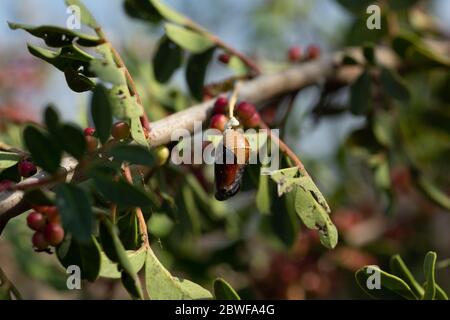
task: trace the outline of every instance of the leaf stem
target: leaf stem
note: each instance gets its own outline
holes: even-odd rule
[[[138,207],[134,209],[139,222],[139,228],[141,235],[142,233],[143,240],[143,244],[146,248],[150,247],[148,234],[146,222],[142,211],[141,208]],[[127,164],[123,167],[124,175],[125,177],[128,182],[128,183],[132,184],[133,182],[130,168]]]

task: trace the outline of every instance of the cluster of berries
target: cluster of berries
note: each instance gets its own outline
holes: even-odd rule
[[[27,159],[22,159],[18,164],[18,172],[21,177],[26,178],[30,177],[36,174],[37,172],[37,168],[33,162],[31,160]],[[1,181],[0,182],[0,192],[6,191],[14,185],[13,181],[7,180],[3,180]]]
[[[311,45],[306,48],[306,51],[304,55],[300,46],[295,46],[291,47],[288,51],[288,60],[292,62],[298,62],[306,60],[312,60],[317,59],[320,55],[321,52],[319,47],[316,45]]]
[[[27,225],[35,232],[32,237],[32,241],[34,248],[38,251],[48,251],[49,246],[57,246],[64,240],[64,230],[61,225],[60,216],[58,210],[55,206],[33,206],[34,211],[27,216]]]
[[[114,124],[111,130],[111,134],[114,140],[118,141],[126,139],[130,137],[131,132],[130,127],[128,123],[123,121],[119,121]],[[84,130],[84,133],[87,145],[87,149],[89,153],[93,153],[97,150],[99,142],[95,134],[95,128],[89,127]]]
[[[259,114],[254,105],[248,102],[242,101],[237,104],[235,108],[235,116],[244,127],[249,128],[254,128],[259,126],[261,119]],[[213,115],[210,121],[210,128],[214,128],[224,132],[225,126],[229,119],[227,115],[229,112],[229,102],[227,98],[223,96],[219,96],[215,102],[213,110]]]

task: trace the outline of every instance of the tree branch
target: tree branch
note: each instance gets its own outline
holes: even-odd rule
[[[302,63],[282,72],[266,75],[262,75],[254,79],[242,83],[240,90],[240,99],[256,103],[284,94],[295,91],[330,78],[346,83],[353,81],[363,70],[360,66],[339,66],[344,52],[338,52],[332,55],[324,56],[319,59]],[[156,146],[168,144],[171,140],[172,132],[177,129],[187,129],[192,133],[194,129],[194,123],[198,121],[204,122],[208,119],[214,104],[214,100],[209,100],[155,122],[152,123],[149,135],[150,146]],[[29,208],[23,201],[23,191],[8,191],[0,193],[0,234],[7,222]],[[399,63],[394,53],[387,48],[377,48],[376,53],[378,63],[391,68],[397,68]],[[61,164],[68,174],[66,179],[70,181],[77,166],[76,160],[72,158],[64,158]],[[47,179],[49,174],[42,172],[21,182],[20,185],[34,183],[38,180]],[[364,61],[360,49],[346,49],[345,54],[352,56],[358,61]]]

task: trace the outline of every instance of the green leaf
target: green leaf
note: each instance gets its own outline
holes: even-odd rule
[[[310,229],[315,229],[319,230],[319,237],[322,244],[329,249],[333,249],[336,245],[338,241],[338,235],[337,230],[324,207],[317,202],[310,190],[306,189],[300,185],[296,188],[295,201],[295,208],[297,213],[305,225]]]
[[[126,0],[124,3],[124,9],[126,13],[130,16],[134,18],[146,20],[152,23],[157,23],[162,20],[162,16],[150,1],[144,0]]]
[[[93,29],[99,28],[99,26],[96,20],[90,12],[83,3],[79,0],[65,0],[66,5],[69,6],[73,5],[77,6],[80,10],[80,15],[81,21],[84,25],[88,26]]]
[[[94,82],[87,77],[82,74],[78,72],[73,68],[69,67],[64,70],[64,74],[66,79],[66,81],[70,89],[74,91],[79,93],[91,90],[95,87],[95,82]]]
[[[104,197],[113,203],[115,203],[122,207],[131,208],[135,207],[139,207],[143,208],[148,207],[152,205],[152,201],[150,197],[142,190],[133,185],[130,184],[124,180],[115,181],[114,178],[104,174],[95,173],[91,173],[95,185]]]
[[[77,159],[81,159],[86,151],[86,140],[80,128],[74,125],[69,124],[65,124],[61,126],[60,134],[61,134],[58,140],[61,144],[61,147],[66,151]]]
[[[106,254],[102,252],[101,257],[101,268],[99,276],[101,277],[115,279],[121,279],[121,272],[119,271],[119,267],[117,263],[110,260]],[[136,251],[128,250],[126,252],[129,261],[133,268],[135,273],[137,273],[141,270],[145,263],[146,257],[146,249],[141,249]]]
[[[131,136],[135,142],[142,146],[149,147],[149,144],[145,136],[144,130],[139,117],[133,117],[130,119],[131,123],[131,129],[130,127],[131,132]]]
[[[426,282],[424,286],[425,290],[422,300],[434,300],[435,298],[436,291],[435,272],[435,267],[437,256],[435,252],[430,251],[426,254],[423,267],[426,280]]]
[[[176,300],[199,299],[211,299],[212,297],[211,293],[202,287],[190,281],[180,279],[173,277],[170,273],[161,263],[150,248],[147,251],[147,257],[145,265],[145,275],[147,292],[150,298],[154,300]]]
[[[124,69],[117,66],[115,61],[109,44],[103,44],[96,47],[96,51],[104,58],[95,59],[91,60],[90,63],[89,69],[94,73],[102,80],[110,83],[114,85],[127,85]]]
[[[293,167],[291,168],[284,169],[273,171],[270,175],[272,180],[276,182],[277,184],[278,192],[278,196],[281,196],[283,194],[288,193],[294,189],[295,185],[292,178],[296,177],[299,175],[299,171],[298,167]]]
[[[119,217],[116,223],[119,230],[119,236],[121,241],[123,245],[126,250],[136,250],[140,248],[142,244],[142,240],[141,235],[139,229],[139,222],[136,214],[136,210],[132,210],[127,213]]]
[[[263,214],[269,214],[270,212],[270,208],[271,202],[269,184],[269,176],[267,175],[260,175],[258,188],[256,196],[256,206],[260,213]]]
[[[215,299],[220,300],[241,300],[241,299],[234,289],[223,279],[221,278],[216,278],[213,283],[214,293]]]
[[[270,213],[269,219],[271,227],[277,237],[281,240],[282,244],[288,248],[292,247],[296,240],[298,235],[299,225],[298,217],[293,209],[295,200],[294,193],[288,193],[280,197],[275,196],[277,195],[272,195]]]
[[[405,281],[411,289],[415,295],[417,299],[421,298],[424,293],[422,286],[418,283],[406,265],[401,257],[398,254],[391,257],[390,262],[390,270],[392,273]]]
[[[227,66],[233,71],[236,76],[243,76],[247,74],[248,72],[248,68],[246,64],[238,57],[234,55],[230,58],[228,65],[227,63]]]
[[[395,73],[389,69],[385,68],[382,68],[381,71],[380,79],[383,90],[389,95],[394,98],[399,100],[404,101],[408,100],[410,96],[409,90],[406,85],[404,81]]]
[[[181,67],[183,60],[183,52],[182,48],[172,41],[166,37],[163,37],[160,42],[157,50],[153,58],[153,67],[155,79],[160,82],[163,83],[167,82],[178,68]]]
[[[450,210],[450,197],[436,186],[429,178],[422,174],[417,180],[417,184],[421,191],[432,201],[436,204],[443,208],[443,209]]]
[[[50,173],[55,173],[59,169],[59,165],[61,160],[61,148],[46,134],[40,130],[35,127],[31,126],[27,126],[24,131],[23,136],[25,144],[27,148],[30,152],[35,163],[46,171]]]
[[[358,115],[363,115],[367,113],[370,109],[371,89],[371,78],[369,72],[366,70],[351,84],[350,89],[350,110],[353,114]]]
[[[24,197],[28,203],[30,203],[38,205],[51,206],[55,205],[55,198],[56,200],[55,194],[51,191],[46,190],[42,189],[30,189],[25,191]]]
[[[143,299],[143,295],[140,282],[132,263],[131,263],[123,246],[118,235],[117,228],[113,225],[110,220],[105,218],[101,220],[101,224],[110,237],[115,257],[117,257],[117,260],[122,271],[122,281],[125,287],[132,297],[139,299]]]
[[[89,77],[95,74],[89,71],[89,67],[90,61],[95,58],[85,52],[76,47],[72,45],[64,47],[56,51],[54,51],[39,47],[28,44],[27,46],[29,51],[32,55],[37,57],[43,60],[52,65],[58,69],[63,72],[68,68],[72,68],[76,70],[80,73],[84,75]]]
[[[46,125],[52,138],[62,149],[78,159],[81,159],[84,155],[86,151],[86,141],[83,133],[80,128],[74,125],[70,124],[61,124],[59,119],[59,115],[53,106],[48,106],[45,111],[44,117]]]
[[[79,243],[67,235],[62,244],[58,246],[56,253],[58,258],[62,265],[66,268],[71,265],[76,265],[80,267],[82,279],[86,279],[91,282],[94,282],[98,277],[100,272],[101,260],[100,247],[95,237],[91,236],[90,240],[86,243]]]
[[[29,25],[12,23],[8,22],[10,29],[14,30],[18,29],[22,29],[35,36],[41,38],[45,41],[46,45],[50,47],[64,47],[70,45],[74,43],[87,47],[94,47],[100,44],[102,42],[98,37],[80,33],[67,29],[55,26],[38,26],[38,27]]]
[[[20,159],[21,158],[20,155],[14,153],[8,152],[0,151],[0,172],[4,170],[3,169],[9,168],[15,165]]]
[[[212,48],[200,54],[192,54],[189,58],[186,68],[186,80],[190,91],[193,97],[198,101],[202,101],[203,97],[203,92],[206,74],[208,65],[213,55],[215,48]]]
[[[373,43],[369,42],[367,43],[365,43],[362,48],[363,54],[367,62],[371,65],[375,65],[376,63],[375,51],[375,47]]]
[[[90,202],[85,192],[79,187],[75,185],[64,183],[66,184],[59,185],[56,190],[56,203],[60,213],[65,230],[71,233],[76,240],[81,243],[85,243],[90,240],[93,229],[93,214],[91,208]]]
[[[56,109],[53,105],[48,105],[45,110],[44,113],[44,121],[47,128],[47,129],[52,137],[59,137],[61,124],[59,115]]]
[[[436,283],[436,287],[435,300],[449,300],[447,293],[437,284]]]
[[[181,47],[193,53],[200,53],[205,51],[213,46],[214,44],[213,42],[204,36],[194,31],[189,30],[183,27],[170,23],[166,23],[165,26],[166,35],[174,42],[178,44]]]
[[[148,166],[150,167],[155,165],[155,157],[153,153],[148,149],[139,145],[132,145],[118,144],[112,148],[112,149],[109,153],[114,159],[115,161],[126,162],[133,164]]]
[[[112,109],[110,101],[110,96],[107,89],[103,85],[99,84],[94,89],[91,101],[91,113],[92,117],[95,127],[97,136],[101,142],[103,144],[107,142],[110,136],[112,125],[113,118],[112,113]]]
[[[416,300],[416,297],[408,285],[401,279],[378,268],[378,266],[367,266],[358,270],[355,274],[356,280],[361,289],[374,299],[380,299],[384,300],[389,299],[401,299]],[[376,282],[377,277],[376,272],[379,272],[379,283]],[[369,285],[373,285],[373,289],[369,289]]]
[[[392,43],[393,50],[405,60],[407,63],[412,65],[426,68],[441,67],[450,67],[450,59],[445,55],[429,49],[426,43],[419,37],[415,34],[410,32],[401,32],[400,34],[393,38]]]
[[[180,25],[186,25],[189,23],[189,19],[180,13],[163,3],[163,1],[159,0],[148,0],[157,10],[164,19]]]
[[[358,13],[365,12],[368,6],[374,2],[371,0],[337,0],[337,4],[338,3],[345,8],[353,13]]]

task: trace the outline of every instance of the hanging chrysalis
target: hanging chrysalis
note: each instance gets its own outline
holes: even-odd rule
[[[241,132],[229,128],[224,131],[222,142],[219,145],[216,155],[215,166],[215,178],[216,192],[215,196],[217,200],[223,201],[233,196],[239,191],[243,174],[249,159],[250,148],[248,140]]]

